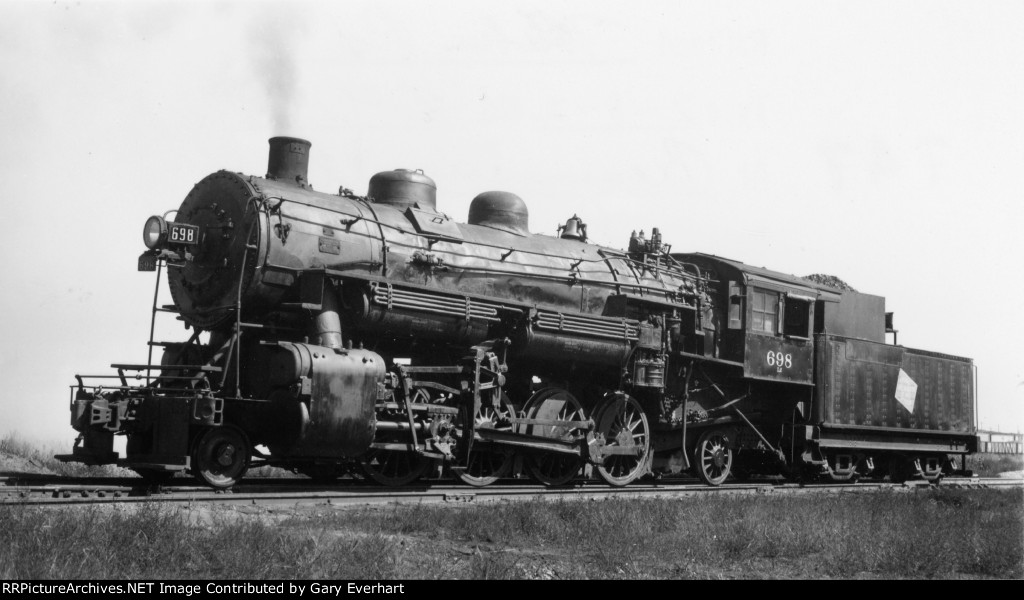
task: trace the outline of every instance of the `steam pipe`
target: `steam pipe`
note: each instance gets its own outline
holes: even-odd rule
[[[333,285],[327,283],[324,288],[321,305],[321,312],[317,314],[315,324],[319,345],[335,349],[342,349],[342,335],[340,319],[338,312],[339,304]]]

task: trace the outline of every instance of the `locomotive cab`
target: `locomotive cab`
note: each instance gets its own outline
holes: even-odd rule
[[[813,384],[813,339],[815,315],[826,303],[837,303],[841,297],[835,291],[817,286],[803,279],[704,254],[676,254],[679,260],[697,265],[710,274],[709,278],[717,282],[713,301],[726,308],[716,309],[726,326],[720,331],[719,358],[743,365],[743,378],[809,385]]]
[[[720,414],[726,406],[735,409],[739,428],[730,430],[699,419],[693,424],[694,433],[705,431],[692,451],[699,462],[708,435],[718,428],[721,444],[711,463],[720,467],[713,473],[723,480],[735,453],[737,470],[744,474],[777,461],[787,473],[844,481],[874,474],[900,480],[915,476],[934,480],[953,470],[955,463],[946,455],[971,453],[978,445],[974,422],[973,367],[970,360],[886,344],[885,298],[749,266],[737,261],[701,254],[686,254],[675,258],[699,266],[717,285],[715,298],[726,308],[727,324],[719,345],[719,362],[713,376],[724,393],[696,395],[695,404],[708,415]],[[748,419],[744,407],[755,407],[759,414]],[[781,432],[772,439],[767,431]]]

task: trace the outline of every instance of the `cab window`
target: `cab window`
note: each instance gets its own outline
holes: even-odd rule
[[[790,296],[785,299],[784,308],[784,316],[783,331],[785,335],[792,337],[809,338],[810,314],[810,299],[806,299]]]
[[[773,334],[777,332],[777,320],[779,301],[779,294],[776,292],[754,289],[752,293],[752,305],[750,330],[755,331],[771,333]]]
[[[728,329],[741,329],[743,324],[744,302],[746,298],[745,294],[741,285],[732,281],[729,284],[729,296]]]

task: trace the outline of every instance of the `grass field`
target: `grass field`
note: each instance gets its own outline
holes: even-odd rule
[[[142,507],[51,510],[0,505],[0,579],[75,578],[300,578],[304,579],[485,578],[1022,578],[1024,490],[943,490],[939,488],[916,491],[803,496],[701,497],[668,500],[540,501],[461,506],[426,505],[352,509],[291,510],[279,512]]]
[[[0,439],[0,458],[17,458],[22,465],[31,472],[47,472],[67,476],[95,476],[106,477],[131,475],[132,471],[108,465],[104,466],[89,467],[80,463],[66,463],[53,458],[57,454],[70,454],[72,450],[73,438],[69,438],[65,443],[39,443],[25,440],[15,433],[9,433]]]
[[[985,477],[991,477],[998,476],[1000,473],[1020,471],[1024,470],[1024,455],[990,454],[976,454],[968,458],[968,468],[972,469],[977,475]]]

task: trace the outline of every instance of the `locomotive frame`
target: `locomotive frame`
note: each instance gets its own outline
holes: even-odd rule
[[[865,476],[938,480],[978,447],[973,361],[888,344],[884,298],[828,286],[711,255],[672,253],[658,229],[632,236],[627,252],[588,244],[585,223],[574,214],[554,237],[530,234],[525,202],[506,192],[484,192],[474,200],[465,226],[436,210],[435,183],[421,172],[398,170],[375,175],[365,197],[342,188],[336,196],[314,192],[305,177],[310,143],[296,138],[272,138],[267,178],[218,171],[199,182],[169,222],[166,215],[147,220],[139,269],[157,272],[152,316],[172,312],[194,331],[186,342],[157,342],[151,329],[147,364],[115,364],[116,376],[77,376],[71,399],[72,425],[80,434],[68,461],[129,466],[154,483],[186,470],[213,488],[235,485],[252,463],[281,466],[327,481],[356,468],[381,485],[408,485],[440,464],[468,485],[488,485],[517,470],[546,485],[568,485],[588,471],[619,487],[648,474],[690,471],[710,486],[763,472],[846,481]],[[158,306],[161,275],[165,270],[175,304]],[[115,434],[128,437],[125,458],[113,450]],[[152,347],[164,347],[162,363],[152,364]],[[146,383],[129,385],[128,371]]]

